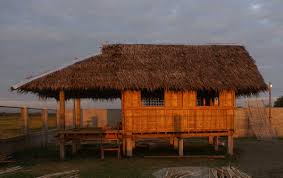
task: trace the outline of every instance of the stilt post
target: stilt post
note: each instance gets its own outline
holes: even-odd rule
[[[228,153],[229,155],[233,155],[234,144],[233,135],[229,135],[228,138]]]
[[[183,140],[181,137],[178,141],[179,157],[180,156],[184,156],[183,146],[184,142],[183,144]]]
[[[126,153],[128,157],[132,157],[133,155],[133,149],[132,138],[128,136],[126,139]]]

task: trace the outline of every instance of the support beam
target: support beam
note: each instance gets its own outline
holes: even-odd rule
[[[216,136],[214,138],[214,150],[217,151],[219,150],[219,138],[220,137]]]
[[[29,125],[28,112],[28,108],[26,107],[22,107],[21,110],[21,117],[23,124],[23,131],[24,135],[27,135],[25,136],[29,135]]]
[[[42,124],[43,122],[42,129],[42,141],[43,141],[42,143],[43,147],[47,147],[48,143],[48,109],[46,108],[45,107],[42,111],[41,115],[42,119]]]
[[[181,137],[178,141],[179,157],[180,156],[184,156],[183,146],[184,146],[183,140]]]
[[[65,130],[65,94],[63,90],[62,89],[59,93],[60,109],[60,129]]]
[[[214,137],[213,136],[209,136],[208,138],[208,142],[209,144],[213,144]]]
[[[228,153],[229,155],[233,155],[234,144],[233,135],[229,135],[228,138]]]
[[[133,155],[133,151],[132,138],[126,138],[126,152],[128,157],[132,157]]]

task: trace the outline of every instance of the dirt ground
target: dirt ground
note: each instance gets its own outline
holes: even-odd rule
[[[75,169],[79,169],[81,177],[147,177],[152,177],[152,173],[162,168],[173,167],[196,166],[218,167],[232,165],[237,167],[254,177],[267,178],[269,177],[274,178],[283,178],[283,139],[278,139],[271,141],[258,141],[252,138],[235,139],[235,154],[232,158],[228,156],[224,159],[176,158],[144,158],[145,155],[177,155],[177,152],[173,148],[169,148],[167,144],[163,142],[150,144],[150,148],[138,147],[133,158],[124,158],[121,160],[117,160],[115,153],[106,153],[106,158],[102,162],[99,158],[99,154],[98,149],[90,146],[85,146],[77,155],[73,156],[70,154],[70,150],[68,148],[67,161],[58,161],[58,148],[53,146],[47,149],[35,149],[22,151],[15,154],[14,157],[17,161],[17,164],[23,166],[24,170],[11,176],[5,176],[8,177],[32,177],[39,176],[44,174]],[[208,145],[206,140],[187,140],[185,143],[185,155],[206,155],[225,154],[225,148],[221,147],[219,152],[214,152],[213,147]]]
[[[267,177],[278,178],[283,178],[283,139],[279,139],[270,141],[257,141],[254,139],[241,139],[236,141],[236,163],[240,168],[248,173],[254,177],[269,178]]]

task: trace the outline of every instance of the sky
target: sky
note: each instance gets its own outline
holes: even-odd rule
[[[38,98],[32,95],[24,95],[9,91],[10,86],[24,79],[61,66],[76,59],[98,53],[103,43],[167,43],[190,44],[223,43],[243,44],[255,60],[258,67],[266,82],[273,82],[273,97],[283,95],[283,9],[283,1],[279,0],[191,0],[118,0],[27,0],[23,1],[15,0],[0,0],[0,104],[30,102],[36,105]],[[96,107],[116,107],[118,102],[110,103],[97,103]],[[47,105],[47,101],[40,101],[42,105]]]

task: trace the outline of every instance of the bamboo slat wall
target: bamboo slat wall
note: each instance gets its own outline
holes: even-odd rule
[[[232,91],[224,91],[219,94],[219,106],[196,106],[196,92],[192,91],[184,92],[179,92],[165,91],[165,101],[164,106],[142,106],[141,95],[139,91],[124,91],[123,95],[123,127],[126,132],[136,133],[169,132],[184,132],[213,131],[227,131],[234,128],[234,113],[235,93]]]

